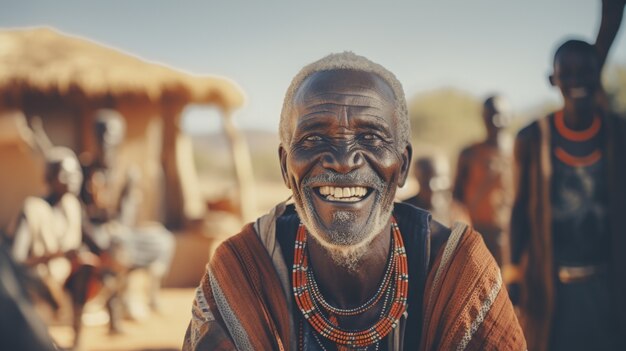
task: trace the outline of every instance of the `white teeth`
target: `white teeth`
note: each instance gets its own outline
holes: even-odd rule
[[[337,187],[335,188],[334,189],[334,197],[341,198],[343,197],[343,192],[342,188]]]
[[[345,187],[343,188],[339,187],[323,186],[319,188],[320,195],[325,196],[328,200],[333,201],[359,201],[361,197],[365,196],[367,193],[367,189],[363,187]]]

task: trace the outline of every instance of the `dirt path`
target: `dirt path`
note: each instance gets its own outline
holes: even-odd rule
[[[195,289],[162,289],[161,294],[161,312],[157,314],[152,314],[139,321],[124,321],[122,325],[125,331],[123,335],[109,335],[107,325],[85,326],[84,330],[82,351],[169,351],[180,350],[188,322],[190,318],[191,303]],[[62,348],[70,344],[73,333],[70,326],[52,326],[49,331]]]

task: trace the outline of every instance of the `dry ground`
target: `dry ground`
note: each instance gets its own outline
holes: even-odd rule
[[[191,303],[195,289],[191,288],[184,289],[162,289],[161,294],[161,312],[157,314],[151,314],[139,321],[124,321],[122,325],[126,333],[119,335],[110,335],[106,324],[98,323],[98,325],[84,327],[82,351],[169,351],[180,350],[188,322],[190,318]],[[70,326],[53,326],[49,328],[53,337],[61,347],[69,346],[73,333]],[[87,314],[86,318],[91,314],[92,319],[96,318],[97,312]]]

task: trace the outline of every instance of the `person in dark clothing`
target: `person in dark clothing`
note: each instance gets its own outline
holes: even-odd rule
[[[568,40],[556,50],[550,83],[560,91],[564,103],[562,109],[534,122],[519,132],[515,146],[515,154],[517,186],[511,222],[512,263],[517,266],[517,284],[512,287],[513,297],[519,305],[530,350],[609,350],[626,349],[623,336],[626,331],[626,261],[623,253],[626,248],[626,237],[622,221],[626,213],[626,165],[623,158],[626,153],[626,121],[611,114],[603,103],[600,73],[608,49],[606,40],[599,37],[595,46],[580,40]],[[615,33],[606,33],[606,28],[611,27],[617,32],[625,1],[604,1],[603,15],[612,15],[612,26],[607,25],[608,19],[604,18],[600,33],[613,38]]]

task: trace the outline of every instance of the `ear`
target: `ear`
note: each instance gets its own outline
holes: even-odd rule
[[[412,147],[410,143],[406,145],[406,146],[401,156],[402,158],[402,164],[398,180],[398,187],[402,187],[405,183],[409,172],[411,168],[412,154]]]
[[[282,144],[280,144],[278,149],[280,165],[281,169],[282,176],[284,183],[288,189],[291,189],[289,182],[289,180],[286,162],[287,162],[287,153],[285,149]]]
[[[549,78],[549,82],[551,86],[556,86],[555,79],[554,75],[552,73],[550,76],[549,74],[548,80]]]

